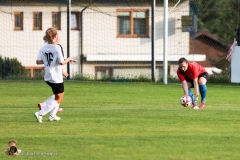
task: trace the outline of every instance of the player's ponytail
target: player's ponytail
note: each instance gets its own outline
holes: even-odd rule
[[[57,30],[56,29],[52,27],[53,28],[49,28],[47,29],[43,38],[44,42],[52,43],[54,38],[57,34]]]

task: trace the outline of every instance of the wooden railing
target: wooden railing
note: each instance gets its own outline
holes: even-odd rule
[[[30,70],[30,77],[33,78],[34,76],[34,70],[42,70],[45,68],[42,66],[25,66],[26,71],[27,70]]]

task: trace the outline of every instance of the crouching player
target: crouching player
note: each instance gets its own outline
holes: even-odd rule
[[[192,100],[193,106],[192,108],[195,109],[203,109],[205,105],[206,99],[207,86],[206,85],[208,77],[208,74],[204,67],[195,62],[188,62],[188,60],[183,57],[179,59],[178,62],[179,67],[177,71],[177,75],[182,84],[182,86],[184,93],[186,97],[190,96]],[[201,97],[201,102],[199,106],[197,105],[199,95],[199,91],[200,91]],[[192,93],[191,88],[194,88],[194,94]]]

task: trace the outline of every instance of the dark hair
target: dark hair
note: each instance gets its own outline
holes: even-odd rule
[[[178,64],[180,64],[184,62],[188,63],[188,60],[185,58],[183,57],[178,60]]]

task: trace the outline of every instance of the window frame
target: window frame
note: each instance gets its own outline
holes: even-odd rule
[[[72,16],[72,14],[75,14],[76,15],[77,27],[73,27],[71,26],[71,30],[80,30],[80,12],[75,11],[71,12],[71,16]],[[72,24],[71,25],[72,25]]]
[[[14,12],[14,30],[18,31],[23,30],[23,12]],[[19,15],[20,15],[20,27],[16,26],[16,16]]]
[[[61,12],[52,12],[52,27],[56,28],[57,30],[61,30]],[[54,26],[54,15],[58,15],[58,19],[57,24],[59,26]]]
[[[132,38],[145,37],[149,38],[149,9],[117,9],[116,12],[117,21],[116,24],[116,32],[117,38]],[[146,34],[134,34],[134,20],[133,13],[136,12],[145,12],[146,14]],[[119,27],[118,24],[118,13],[121,12],[129,12],[130,14],[130,34],[119,34],[118,27]]]
[[[42,12],[34,12],[32,13],[33,19],[33,25],[32,28],[33,26],[33,30],[42,30]],[[39,26],[35,26],[34,23],[35,25],[35,15],[38,14],[39,14],[38,21],[39,19]]]
[[[95,66],[95,79],[99,79],[100,78],[100,79],[104,77],[99,77],[97,75],[98,72],[103,72],[107,73],[106,77],[112,78],[113,76],[113,67],[99,66]]]

